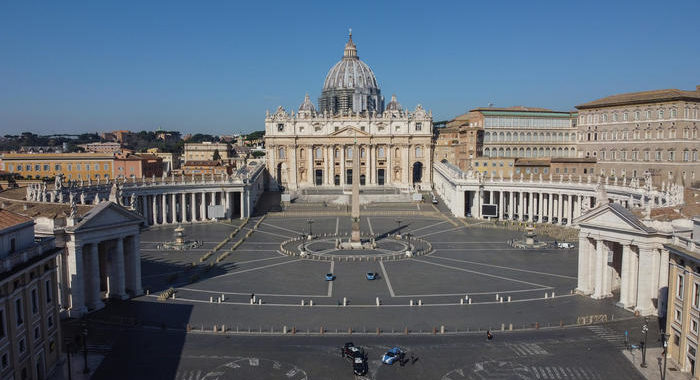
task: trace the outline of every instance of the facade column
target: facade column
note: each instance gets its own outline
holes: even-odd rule
[[[544,198],[544,193],[539,192],[537,197],[538,201],[538,222],[541,223],[543,222],[544,208],[543,204]]]
[[[225,202],[224,202],[226,209],[226,220],[231,220],[232,216],[232,212],[233,204],[231,201],[231,195],[228,191],[224,191],[223,194],[225,197]]]
[[[524,192],[520,191],[519,192],[518,212],[518,220],[523,222],[524,218],[524,210],[525,212],[524,203]]]
[[[554,215],[554,194],[549,192],[548,197],[548,223],[552,224],[553,223]]]
[[[585,237],[579,236],[578,270],[577,292],[587,295],[593,291],[590,286],[591,282],[591,277],[593,274],[590,270],[590,261],[595,258],[595,252],[593,252],[589,238]]]
[[[240,192],[240,198],[239,196],[240,202],[240,219],[245,219],[245,188],[244,190]]]
[[[391,145],[390,144],[385,147],[386,161],[386,165],[384,183],[385,185],[389,185],[393,184],[393,169],[392,167],[393,153]],[[465,214],[459,214],[462,215],[467,215]]]
[[[534,209],[535,211],[534,204],[534,195],[532,191],[529,192],[528,212],[528,220],[532,222],[534,219]]]
[[[651,282],[652,277],[657,276],[659,273],[654,271],[655,254],[651,248],[639,247],[639,267],[637,286],[637,299],[635,311],[637,311],[642,315],[649,315],[654,313],[655,310],[652,299],[657,297],[652,281]]]
[[[143,293],[141,282],[140,249],[139,251],[140,239],[140,234],[136,234],[125,238],[124,256],[125,262],[124,268],[125,274],[125,286],[134,297],[144,294]]]
[[[70,308],[68,312],[70,318],[76,318],[80,317],[87,312],[84,302],[85,289],[84,288],[84,279],[85,273],[84,268],[82,244],[76,243],[73,236],[71,241],[67,243],[68,281],[67,288],[70,295]]]
[[[190,197],[190,214],[191,212],[190,218],[190,222],[194,222],[197,221],[196,206],[196,193],[189,193]]]
[[[567,207],[567,226],[573,225],[572,224],[573,214],[574,204],[573,199],[573,195],[569,194],[570,195],[567,195],[568,200]]]
[[[669,282],[669,251],[665,249],[659,249],[659,268],[657,293],[658,295],[658,311],[659,317],[665,316],[667,309],[668,294]]]
[[[401,148],[402,160],[402,177],[401,175],[402,181],[401,186],[405,188],[412,188],[411,184],[410,169],[410,164],[409,160],[410,156],[410,144],[402,144]]]
[[[314,153],[315,155],[314,149],[315,149],[313,145],[309,145],[307,148],[308,153],[307,158],[308,169],[307,170],[307,181],[310,186],[314,186],[315,185],[314,181],[315,177],[314,168]]]
[[[209,205],[212,206],[216,206],[217,204],[217,200],[216,198],[217,192],[211,192],[210,195],[210,201]],[[215,219],[213,215],[210,215],[209,218],[210,220],[214,220]]]
[[[88,257],[89,268],[86,272],[89,283],[89,287],[86,291],[86,295],[88,297],[88,306],[94,309],[100,309],[105,305],[101,300],[100,278],[101,280],[100,272],[98,243],[93,243],[88,246],[88,252],[85,252],[87,259]]]
[[[346,179],[345,177],[346,175],[345,160],[346,146],[341,144],[340,149],[340,172],[341,170],[340,177],[340,185],[342,186],[346,185]]]
[[[630,252],[628,244],[623,244],[621,267],[620,299],[617,305],[624,308],[629,304],[629,300],[630,296],[629,291],[629,283],[631,275],[630,260]]]
[[[153,225],[158,225],[160,224],[158,218],[158,198],[157,200],[158,195],[153,193],[152,198],[152,213]]]

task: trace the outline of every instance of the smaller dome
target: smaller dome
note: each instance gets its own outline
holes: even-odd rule
[[[401,106],[398,102],[395,93],[393,96],[392,94],[391,100],[386,107],[386,111],[402,111],[402,107]]]
[[[307,93],[303,102],[300,106],[299,109],[300,112],[307,111],[305,112],[315,113],[316,111],[314,105],[311,101],[309,96],[308,93]]]

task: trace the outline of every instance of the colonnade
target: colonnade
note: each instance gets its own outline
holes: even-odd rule
[[[136,234],[103,240],[73,241],[68,242],[67,246],[70,257],[64,262],[67,288],[62,291],[61,302],[64,307],[69,306],[71,316],[79,316],[88,311],[100,309],[104,306],[103,299],[111,298],[118,299],[126,299],[130,296],[137,296],[142,294],[140,257],[140,234]]]
[[[159,193],[136,195],[136,203],[135,208],[144,218],[147,225],[157,225],[200,222],[220,218],[231,219],[235,217],[243,219],[250,216],[251,206],[251,198],[248,191],[226,191],[218,190],[214,191],[203,190],[195,192],[191,191],[167,193]],[[213,209],[209,206],[220,206]]]
[[[501,221],[506,220],[528,221],[554,224],[571,225],[573,220],[581,215],[582,208],[588,209],[595,204],[595,198],[584,194],[561,193],[514,189],[508,190],[501,189],[497,190],[487,190],[465,191],[465,210],[468,216],[478,218],[493,217]],[[497,205],[497,211],[496,215],[482,215],[482,205]]]
[[[663,248],[659,248],[652,244],[635,244],[634,240],[620,239],[607,236],[586,237],[581,234],[579,238],[578,281],[577,292],[588,295],[596,299],[601,299],[613,296],[613,291],[619,290],[619,306],[637,311],[643,315],[654,314],[665,310],[668,286],[669,252]]]

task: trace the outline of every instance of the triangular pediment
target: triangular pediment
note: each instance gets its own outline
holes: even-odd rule
[[[106,201],[96,206],[83,216],[82,220],[71,229],[76,231],[99,229],[103,228],[108,229],[117,226],[132,224],[139,225],[143,220],[139,215],[113,202]]]
[[[346,127],[341,129],[330,134],[329,136],[340,137],[345,137],[366,136],[370,136],[370,134],[357,128],[353,127]]]
[[[656,230],[647,226],[643,223],[631,212],[619,204],[606,204],[597,207],[591,210],[587,213],[575,219],[574,223],[580,226],[587,226],[595,228],[603,228],[628,231],[645,234],[653,233]]]

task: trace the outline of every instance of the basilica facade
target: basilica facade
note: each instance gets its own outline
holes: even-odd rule
[[[431,112],[425,110],[419,105],[412,111],[403,110],[394,95],[386,106],[375,76],[369,66],[359,59],[351,34],[344,50],[343,58],[328,71],[318,104],[318,110],[307,95],[296,113],[287,111],[280,106],[274,113],[267,112],[265,120],[266,134],[267,165],[271,178],[271,187],[295,190],[313,187],[341,188],[352,183],[352,158],[357,154],[360,161],[360,185],[370,187],[388,186],[404,189],[426,190],[431,188],[432,146],[433,125]]]

